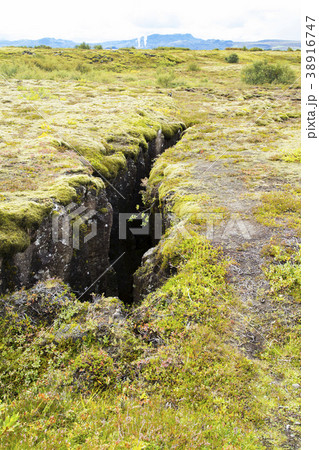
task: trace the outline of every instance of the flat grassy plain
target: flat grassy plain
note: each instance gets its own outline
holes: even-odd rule
[[[264,449],[299,448],[300,420],[300,136],[300,52],[237,51],[240,63],[228,64],[224,58],[234,51],[150,50],[66,50],[1,48],[0,53],[1,116],[0,121],[0,252],[21,251],[29,245],[28,228],[35,226],[51,211],[54,200],[66,204],[76,197],[75,187],[81,183],[101,189],[104,181],[92,175],[98,170],[110,182],[126,165],[126,158],[136,156],[140,146],[145,147],[161,128],[168,138],[180,127],[186,128],[181,140],[157,159],[150,174],[144,198],[146,208],[157,207],[174,218],[156,249],[153,262],[140,267],[139,276],[146,276],[155,269],[168,280],[131,308],[114,298],[100,299],[95,304],[81,303],[60,280],[51,280],[0,299],[1,314],[0,413],[0,441],[3,448],[31,448],[164,449],[169,448]],[[262,61],[288,64],[296,73],[296,81],[290,85],[245,85],[240,73],[247,64]],[[19,298],[27,305],[35,301],[51,312],[43,322],[34,321],[28,305],[20,315]],[[122,310],[122,320],[114,318],[114,310]]]

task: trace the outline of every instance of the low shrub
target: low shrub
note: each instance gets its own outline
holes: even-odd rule
[[[295,79],[295,73],[289,66],[278,63],[276,64],[271,64],[266,61],[258,61],[244,68],[242,72],[242,79],[245,83],[253,85],[254,84],[258,85],[267,83],[280,84],[288,84],[292,83]]]
[[[188,70],[191,71],[199,71],[200,69],[198,65],[194,62],[190,64],[189,63]]]
[[[77,390],[84,392],[92,390],[104,390],[115,383],[116,379],[116,371],[113,365],[113,360],[107,353],[107,352],[101,349],[90,349],[92,350],[85,351],[77,357],[73,363],[72,368],[74,372],[73,375],[73,381]]]
[[[173,70],[171,70],[171,71],[163,73],[163,72],[158,74],[157,79],[157,83],[159,86],[167,88],[175,86],[174,85],[174,81],[176,77],[176,76]]]
[[[91,48],[90,45],[84,42],[80,44],[75,46],[75,48],[80,49],[89,49]]]
[[[50,49],[53,47],[46,45],[42,44],[37,46],[33,47],[36,49]]]
[[[14,64],[2,64],[0,67],[0,73],[2,73],[5,77],[12,78],[10,77],[15,77],[19,69],[18,65]]]
[[[230,54],[228,57],[225,57],[226,62],[231,63],[238,63],[239,59],[238,55],[235,53]]]

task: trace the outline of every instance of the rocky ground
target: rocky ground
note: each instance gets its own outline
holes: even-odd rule
[[[163,214],[165,231],[160,242],[146,254],[135,276],[136,292],[134,305],[125,305],[117,298],[94,294],[91,301],[80,302],[63,281],[46,277],[31,288],[4,295],[0,301],[2,363],[0,367],[0,386],[3,392],[0,413],[0,439],[7,448],[186,448],[299,449],[300,425],[300,246],[300,93],[298,52],[261,52],[269,62],[288,62],[298,74],[292,85],[249,86],[239,79],[243,65],[261,59],[260,52],[239,52],[239,64],[226,64],[227,51],[199,52],[177,50],[105,52],[102,59],[97,51],[69,51],[57,56],[44,49],[33,55],[20,55],[19,51],[2,50],[0,61],[6,61],[0,128],[1,184],[0,230],[2,234],[1,252],[4,258],[27,248],[44,216],[48,219],[54,203],[62,206],[79,197],[81,187],[97,192],[124,175],[161,130],[168,140],[184,128],[180,141],[157,158],[147,181],[143,176],[143,196],[146,210]],[[12,241],[9,229],[18,234]],[[77,176],[76,183],[64,182]]]
[[[228,308],[235,323],[230,341],[250,358],[257,360],[270,360],[272,381],[268,384],[281,385],[285,392],[285,406],[281,399],[273,408],[274,417],[269,422],[276,422],[283,435],[280,448],[298,448],[298,437],[300,430],[300,420],[296,406],[300,392],[300,386],[294,361],[297,355],[289,346],[295,339],[300,317],[300,292],[297,287],[295,275],[300,280],[299,256],[300,230],[299,128],[299,111],[300,91],[293,86],[283,92],[264,90],[250,96],[250,101],[243,102],[246,92],[232,90],[231,97],[222,103],[216,90],[211,103],[205,102],[206,95],[200,92],[175,96],[189,108],[193,100],[197,103],[202,97],[201,112],[210,118],[203,123],[194,125],[186,131],[181,142],[173,149],[165,153],[158,161],[151,174],[150,181],[157,186],[156,173],[161,173],[162,179],[158,189],[160,201],[170,203],[177,227],[182,224],[179,234],[189,234],[186,223],[198,223],[202,232],[212,244],[223,248],[224,256],[231,261],[228,271],[228,281],[238,302]],[[294,372],[290,383],[283,374]],[[286,340],[287,349],[280,347]],[[288,116],[283,115],[282,111],[289,111]]]

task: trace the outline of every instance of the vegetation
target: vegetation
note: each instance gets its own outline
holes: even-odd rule
[[[175,119],[175,108],[171,100],[160,99],[147,103],[133,97],[119,97],[117,103],[122,112],[114,111],[114,98],[102,102],[97,91],[94,109],[94,116],[99,110],[99,115],[93,120],[85,120],[81,110],[67,114],[60,107],[68,102],[67,98],[73,91],[73,98],[85,108],[91,108],[93,114],[92,97],[87,97],[86,83],[81,83],[71,89],[66,86],[62,99],[53,94],[55,87],[45,88],[23,87],[12,93],[16,107],[12,110],[10,105],[0,127],[2,137],[5,143],[0,150],[1,165],[0,174],[1,201],[0,206],[0,255],[11,254],[25,250],[30,243],[30,234],[52,210],[54,200],[66,205],[78,197],[76,188],[81,185],[88,186],[97,191],[104,187],[108,180],[115,178],[120,171],[125,169],[128,158],[136,158],[141,149],[147,148],[148,142],[156,138],[158,132],[161,128],[163,135],[169,138],[186,127],[182,122]],[[19,140],[10,142],[12,117],[18,119],[22,114],[28,126]],[[41,113],[43,99],[46,99],[46,118]],[[81,133],[73,135],[65,132],[68,128],[72,130],[76,129]],[[29,145],[21,149],[21,142],[28,139]],[[93,171],[98,172],[102,178],[92,177]],[[86,159],[86,164],[81,163],[81,157]],[[5,84],[1,89],[8,90]],[[24,107],[27,101],[30,107]]]
[[[171,247],[169,260],[177,269],[177,274],[135,309],[123,323],[112,319],[115,310],[123,306],[115,299],[96,298],[94,304],[78,303],[67,287],[55,280],[49,280],[45,285],[39,284],[29,291],[17,292],[13,297],[4,299],[4,304],[12,306],[6,310],[1,329],[4,358],[0,381],[6,399],[19,392],[29,392],[15,398],[14,403],[5,405],[7,417],[16,417],[16,411],[24,411],[23,418],[15,421],[15,433],[5,432],[2,438],[3,445],[37,446],[56,445],[60,442],[89,443],[96,446],[115,443],[120,448],[134,445],[139,439],[147,445],[216,445],[220,447],[231,444],[240,448],[261,448],[253,432],[253,427],[262,424],[267,382],[261,366],[248,359],[227,342],[231,330],[233,299],[226,283],[228,261],[204,239],[198,236],[193,239],[181,238]],[[152,343],[155,338],[161,342],[159,348]],[[25,309],[17,307],[22,298]],[[187,417],[186,423],[178,424],[182,417]],[[206,418],[197,423],[204,411]],[[29,338],[21,341],[21,332]],[[106,428],[104,423],[105,413],[108,419]],[[38,428],[35,442],[34,426]],[[41,315],[36,318],[34,311],[39,311]],[[281,390],[276,389],[277,395],[282,396]],[[157,422],[159,413],[162,425]],[[142,422],[146,428],[141,432]],[[155,408],[157,415],[150,413]],[[118,435],[118,425],[122,431]]]
[[[295,79],[295,75],[292,69],[288,66],[279,63],[275,64],[269,64],[267,60],[255,62],[253,65],[244,68],[242,75],[243,80],[248,84],[254,85],[258,85],[267,83],[280,84],[291,84]]]
[[[300,230],[300,214],[301,210],[300,199],[300,192],[292,192],[291,186],[287,185],[283,191],[273,191],[261,195],[262,205],[256,209],[256,217],[258,221],[267,225],[275,227],[284,227],[288,225],[299,230]]]
[[[75,46],[75,48],[82,49],[86,50],[91,48],[92,47],[88,44],[84,42],[83,42],[80,44]]]
[[[195,72],[200,70],[199,66],[197,65],[199,64],[197,64],[193,62],[194,63],[190,63],[188,67],[188,70],[192,71],[196,71]]]
[[[0,189],[1,255],[9,256],[28,247],[33,231],[56,203],[78,202],[77,187],[81,185],[98,192],[154,139],[160,129],[168,139],[180,132],[183,138],[156,160],[143,193],[145,208],[154,212],[161,211],[166,219],[166,231],[150,257],[137,271],[142,280],[158,280],[135,305],[124,305],[119,299],[93,294],[91,302],[81,302],[61,280],[51,279],[0,297],[0,448],[85,448],[136,449],[202,448],[233,449],[297,448],[300,430],[300,192],[299,168],[300,152],[300,84],[297,80],[289,91],[277,81],[251,84],[241,80],[241,69],[259,63],[260,53],[236,49],[241,64],[227,64],[228,51],[196,51],[182,49],[126,50],[77,49],[58,51],[42,48],[27,56],[22,49],[0,49],[1,89],[0,154]],[[300,52],[262,52],[268,66],[289,65],[298,76],[300,72]],[[96,177],[96,169],[105,178]]]
[[[125,49],[116,50],[76,49],[64,49],[60,51],[56,49],[33,49],[33,55],[24,54],[23,48],[2,48],[0,54],[0,72],[7,77],[14,77],[21,80],[46,80],[65,81],[69,80],[104,83],[108,85],[116,83],[116,88],[122,88],[126,89],[128,85],[135,87],[147,87],[156,86],[157,71],[160,67],[163,72],[167,69],[174,69],[177,79],[181,78],[191,86],[196,86],[208,77],[204,85],[209,88],[213,89],[215,84],[219,84],[223,79],[224,58],[229,56],[229,51],[216,50],[210,51],[194,51],[182,49],[172,49],[166,48],[151,50]],[[296,71],[300,71],[299,65],[300,54],[293,52],[284,52],[272,51],[263,53],[263,57],[271,64],[286,63]],[[258,55],[251,52],[236,50],[240,60],[243,64],[256,62]],[[189,66],[192,64],[196,64],[200,67],[205,67],[205,71],[201,71],[201,77],[193,79]],[[78,69],[84,65],[88,70],[84,73]],[[207,75],[214,69],[214,79]],[[128,76],[132,81],[127,80]]]
[[[36,49],[51,49],[51,47],[47,45],[42,44],[37,46],[33,47]]]
[[[165,72],[159,71],[158,78],[157,76],[157,81],[158,85],[165,88],[169,88],[174,86],[174,83],[176,76],[173,70],[168,71],[170,72]]]
[[[231,63],[238,63],[239,59],[238,55],[235,53],[230,54],[229,56],[225,57],[226,62]]]

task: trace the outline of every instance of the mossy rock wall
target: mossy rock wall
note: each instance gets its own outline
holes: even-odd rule
[[[74,205],[72,211],[82,207],[84,213],[91,211],[96,211],[94,218],[97,228],[95,237],[89,240],[83,245],[84,238],[92,231],[91,226],[85,223],[79,227],[79,247],[76,243],[77,235],[73,234],[75,219],[67,215],[72,212],[63,205],[55,204],[53,213],[44,219],[38,228],[30,231],[30,239],[31,243],[25,251],[7,255],[1,259],[1,284],[0,288],[3,293],[23,286],[30,287],[38,281],[51,277],[59,277],[74,286],[78,286],[79,290],[85,290],[100,274],[100,267],[109,267],[108,253],[110,242],[110,234],[112,223],[112,207],[108,200],[105,189],[99,192],[82,187],[77,188],[78,200]],[[116,285],[111,281],[115,274],[110,271],[107,275],[100,280],[100,284],[116,292]]]
[[[85,186],[81,184],[75,188],[76,196],[67,206],[56,202],[41,222],[25,229],[30,245],[23,251],[19,251],[14,247],[0,258],[0,292],[4,293],[24,286],[28,288],[40,280],[50,277],[58,277],[69,284],[81,295],[103,272],[107,271],[94,286],[95,292],[104,292],[108,295],[118,295],[116,276],[115,272],[110,266],[110,249],[112,240],[112,252],[115,256],[121,252],[121,245],[118,237],[119,217],[120,212],[134,212],[140,189],[141,179],[149,174],[153,160],[164,150],[175,143],[179,138],[182,128],[174,135],[166,138],[160,131],[148,145],[146,149],[141,147],[138,155],[134,158],[127,156],[126,161],[126,168],[101,189],[94,189],[94,184]],[[83,223],[79,223],[79,232],[78,236],[74,234],[74,223],[78,221],[83,216]],[[74,206],[69,210],[70,204]]]

